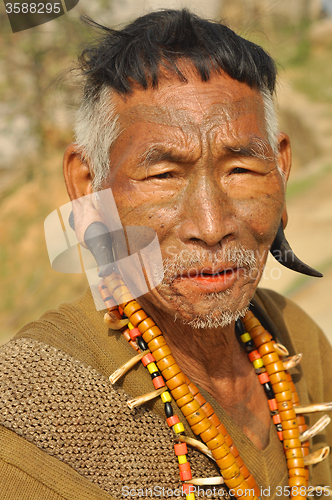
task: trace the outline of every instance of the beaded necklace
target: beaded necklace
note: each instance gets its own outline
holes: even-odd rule
[[[171,402],[173,398],[185,417],[194,434],[200,437],[218,466],[224,482],[238,500],[257,500],[260,495],[260,491],[252,475],[247,468],[226,429],[215,413],[212,407],[200,393],[198,388],[190,381],[177,364],[159,328],[134,299],[120,276],[114,272],[99,283],[99,290],[109,312],[118,319],[129,318],[128,324],[121,328],[124,337],[139,354],[134,361],[141,360],[149,372],[156,391],[151,396],[160,395],[164,405],[167,425],[171,427],[178,439],[174,449],[179,465],[181,481],[185,481],[183,485],[183,491],[186,495],[186,500],[194,500],[193,485],[195,484],[187,458],[187,444],[180,441],[185,428],[178,416],[174,414]],[[250,310],[243,319],[244,329],[241,322],[237,322],[237,333],[266,393],[272,418],[276,426],[279,438],[283,443],[287,464],[292,500],[304,499],[308,482],[308,471],[304,463],[304,458],[309,452],[309,442],[300,442],[300,433],[307,429],[303,416],[297,416],[293,408],[299,405],[299,399],[290,375],[286,372],[271,335],[267,332]]]

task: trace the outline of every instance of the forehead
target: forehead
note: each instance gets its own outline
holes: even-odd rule
[[[177,127],[185,128],[197,125],[202,126],[217,122],[219,124],[240,121],[264,124],[264,107],[260,92],[256,89],[252,89],[246,84],[233,79],[226,74],[213,74],[208,81],[204,83],[197,75],[190,75],[187,82],[181,82],[175,75],[161,78],[157,89],[146,89],[136,88],[132,94],[124,98],[118,95],[115,98],[115,105],[122,127],[127,128],[138,122],[148,122]]]

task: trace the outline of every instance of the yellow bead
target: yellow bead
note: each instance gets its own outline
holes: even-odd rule
[[[250,339],[251,341],[251,337],[249,333],[245,333],[242,335],[241,336],[242,343],[243,341],[244,343],[249,341]]]
[[[186,455],[179,455],[178,458],[178,463],[181,464],[187,463],[187,459]]]
[[[150,374],[154,373],[158,371],[158,369],[155,363],[153,362],[152,362],[147,365],[147,368]]]
[[[128,322],[127,328],[128,326],[129,330],[131,330],[135,327],[131,324],[133,323]]]
[[[170,402],[172,401],[172,398],[169,392],[168,391],[164,391],[161,395],[161,400],[162,398],[163,403]]]
[[[258,369],[264,366],[263,362],[261,358],[260,358],[258,359],[257,359],[253,361],[253,365],[255,369]]]
[[[186,500],[195,500],[195,496],[194,493],[191,493],[186,495]]]
[[[184,427],[182,422],[180,422],[178,423],[173,425],[172,428],[173,429],[175,433],[179,433],[184,432]]]

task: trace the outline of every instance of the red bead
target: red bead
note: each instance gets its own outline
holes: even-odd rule
[[[266,373],[268,372],[266,372],[259,374],[258,377],[261,384],[264,384],[270,382],[270,379],[268,374]]]
[[[188,452],[186,443],[179,443],[174,445],[174,449],[176,456],[182,455],[186,455]]]
[[[253,362],[253,361],[261,358],[260,354],[259,354],[258,350],[255,350],[250,353],[249,354],[248,356],[250,361]]]
[[[273,415],[273,420],[274,424],[276,424],[281,423],[281,419],[279,414],[275,415]]]
[[[194,492],[196,488],[196,487],[192,486],[194,485],[189,483],[184,483],[182,486],[182,491],[184,495],[187,495]]]
[[[143,365],[146,367],[148,363],[155,362],[155,360],[154,356],[150,353],[149,353],[147,354],[143,357],[141,361],[142,361]]]
[[[180,477],[181,481],[186,481],[192,479],[192,475],[191,470],[187,470],[189,471],[180,471]],[[186,464],[181,464],[184,465]]]
[[[278,431],[277,433],[280,441],[283,441],[283,435],[282,431]]]
[[[137,337],[141,336],[141,333],[138,328],[134,328],[130,330],[130,334],[131,340],[135,341]]]
[[[158,389],[165,386],[165,384],[164,380],[162,376],[160,376],[153,378],[152,381],[154,385],[155,389]]]
[[[277,403],[276,399],[270,399],[272,400],[268,400],[268,404],[269,404],[270,411],[274,411],[277,410]]]
[[[166,419],[167,425],[168,423],[169,427],[171,427],[176,424],[179,423],[180,423],[179,417],[176,415],[174,415]]]
[[[189,462],[187,462],[183,464],[179,464],[179,468],[181,472],[188,471],[190,471],[190,466]]]

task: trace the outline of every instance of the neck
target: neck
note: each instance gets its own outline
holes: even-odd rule
[[[169,347],[180,368],[194,384],[203,388],[214,398],[258,448],[263,449],[268,443],[270,420],[270,415],[266,401],[266,397],[253,368],[246,354],[241,347],[236,337],[234,322],[225,328],[205,329],[195,329],[178,321],[163,311],[156,308],[142,298],[142,308],[154,319],[160,328]],[[262,413],[262,407],[266,409]]]

